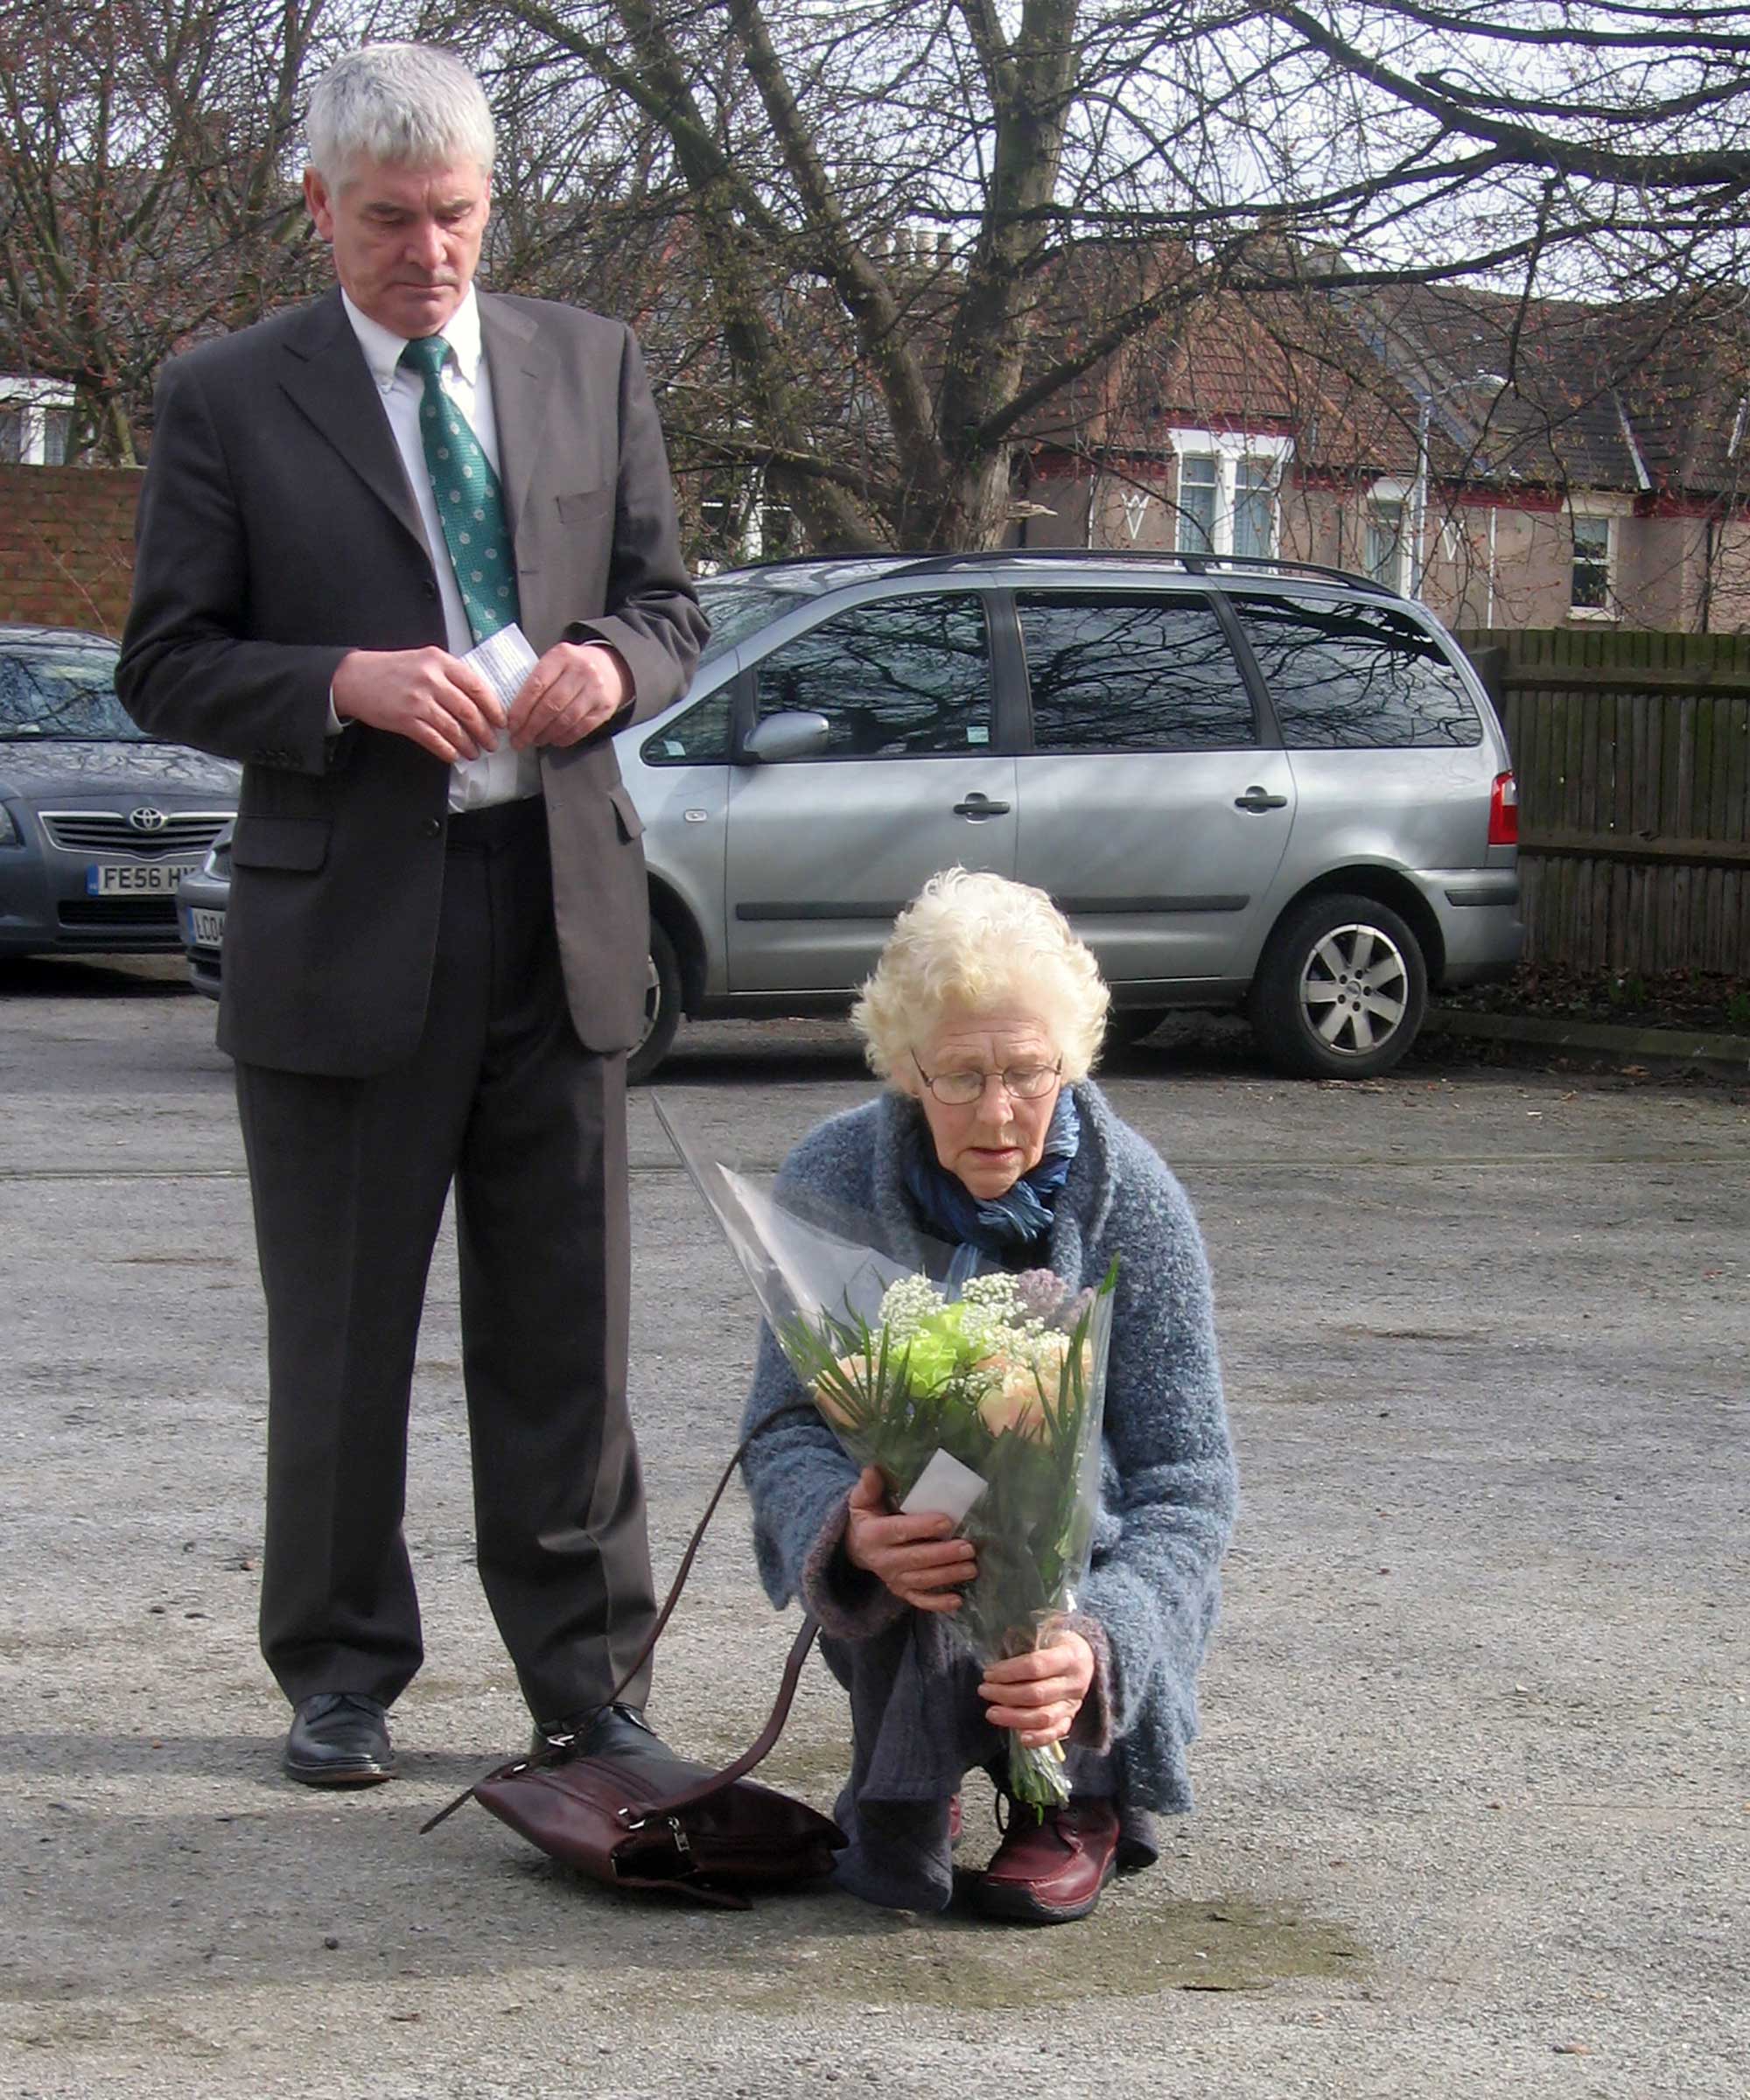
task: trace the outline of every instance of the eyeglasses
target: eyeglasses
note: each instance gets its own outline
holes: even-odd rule
[[[1012,1099],[1033,1100],[1047,1093],[1061,1071],[1061,1060],[1050,1064],[1032,1064],[1008,1068],[998,1072],[964,1070],[928,1074],[914,1052],[914,1061],[930,1092],[942,1105],[966,1107],[980,1102],[990,1080],[997,1080]]]

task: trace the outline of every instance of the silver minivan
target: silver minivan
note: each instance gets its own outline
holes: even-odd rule
[[[646,1076],[668,1051],[681,1018],[842,1012],[903,906],[934,871],[957,863],[1033,882],[1053,894],[1096,954],[1115,995],[1114,1036],[1139,1038],[1174,1007],[1243,1007],[1271,1061],[1288,1074],[1362,1078],[1395,1065],[1418,1034],[1431,989],[1503,976],[1521,951],[1515,783],[1502,728],[1474,670],[1425,608],[1368,579],[1304,565],[1231,557],[1021,552],[806,559],[726,572],[700,585],[713,636],[686,697],[617,738],[620,764],[644,823],[653,917],[649,1024],[633,1074]]]

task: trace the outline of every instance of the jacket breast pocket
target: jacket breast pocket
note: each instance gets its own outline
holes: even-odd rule
[[[312,873],[320,869],[326,859],[332,826],[327,819],[246,816],[236,819],[231,856],[234,864],[242,867]]]
[[[561,525],[568,530],[587,529],[612,518],[616,497],[616,488],[610,483],[592,489],[557,495],[556,504]]]

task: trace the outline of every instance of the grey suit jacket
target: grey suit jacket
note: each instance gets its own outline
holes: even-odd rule
[[[116,682],[124,705],[149,732],[243,762],[218,1040],[239,1059],[286,1069],[346,1076],[380,1073],[405,1060],[417,1043],[428,998],[443,880],[449,768],[406,739],[353,724],[336,739],[326,734],[333,670],[349,649],[444,646],[444,626],[432,562],[383,407],[338,292],[168,362],[159,379],[155,435],[138,512],[135,587]],[[654,405],[634,339],[623,325],[547,301],[480,295],[525,634],[538,653],[561,638],[610,641],[631,668],[635,697],[614,728],[666,707],[689,679],[706,629],[680,556],[670,480]],[[638,821],[606,732],[541,759],[553,853],[555,910],[570,1010],[581,1040],[598,1052],[630,1047],[641,1023],[648,906]]]

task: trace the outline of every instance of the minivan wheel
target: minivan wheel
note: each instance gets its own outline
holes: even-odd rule
[[[1426,969],[1419,945],[1406,922],[1393,910],[1362,895],[1328,894],[1312,897],[1289,913],[1273,933],[1260,963],[1249,1003],[1250,1016],[1265,1054],[1278,1070],[1292,1076],[1366,1078],[1390,1070],[1409,1050],[1422,1026],[1427,1005]]]
[[[641,1084],[653,1074],[672,1047],[682,1018],[682,987],[678,962],[671,942],[662,927],[653,918],[649,927],[648,969],[643,1032],[628,1058],[627,1078],[630,1084]]]

